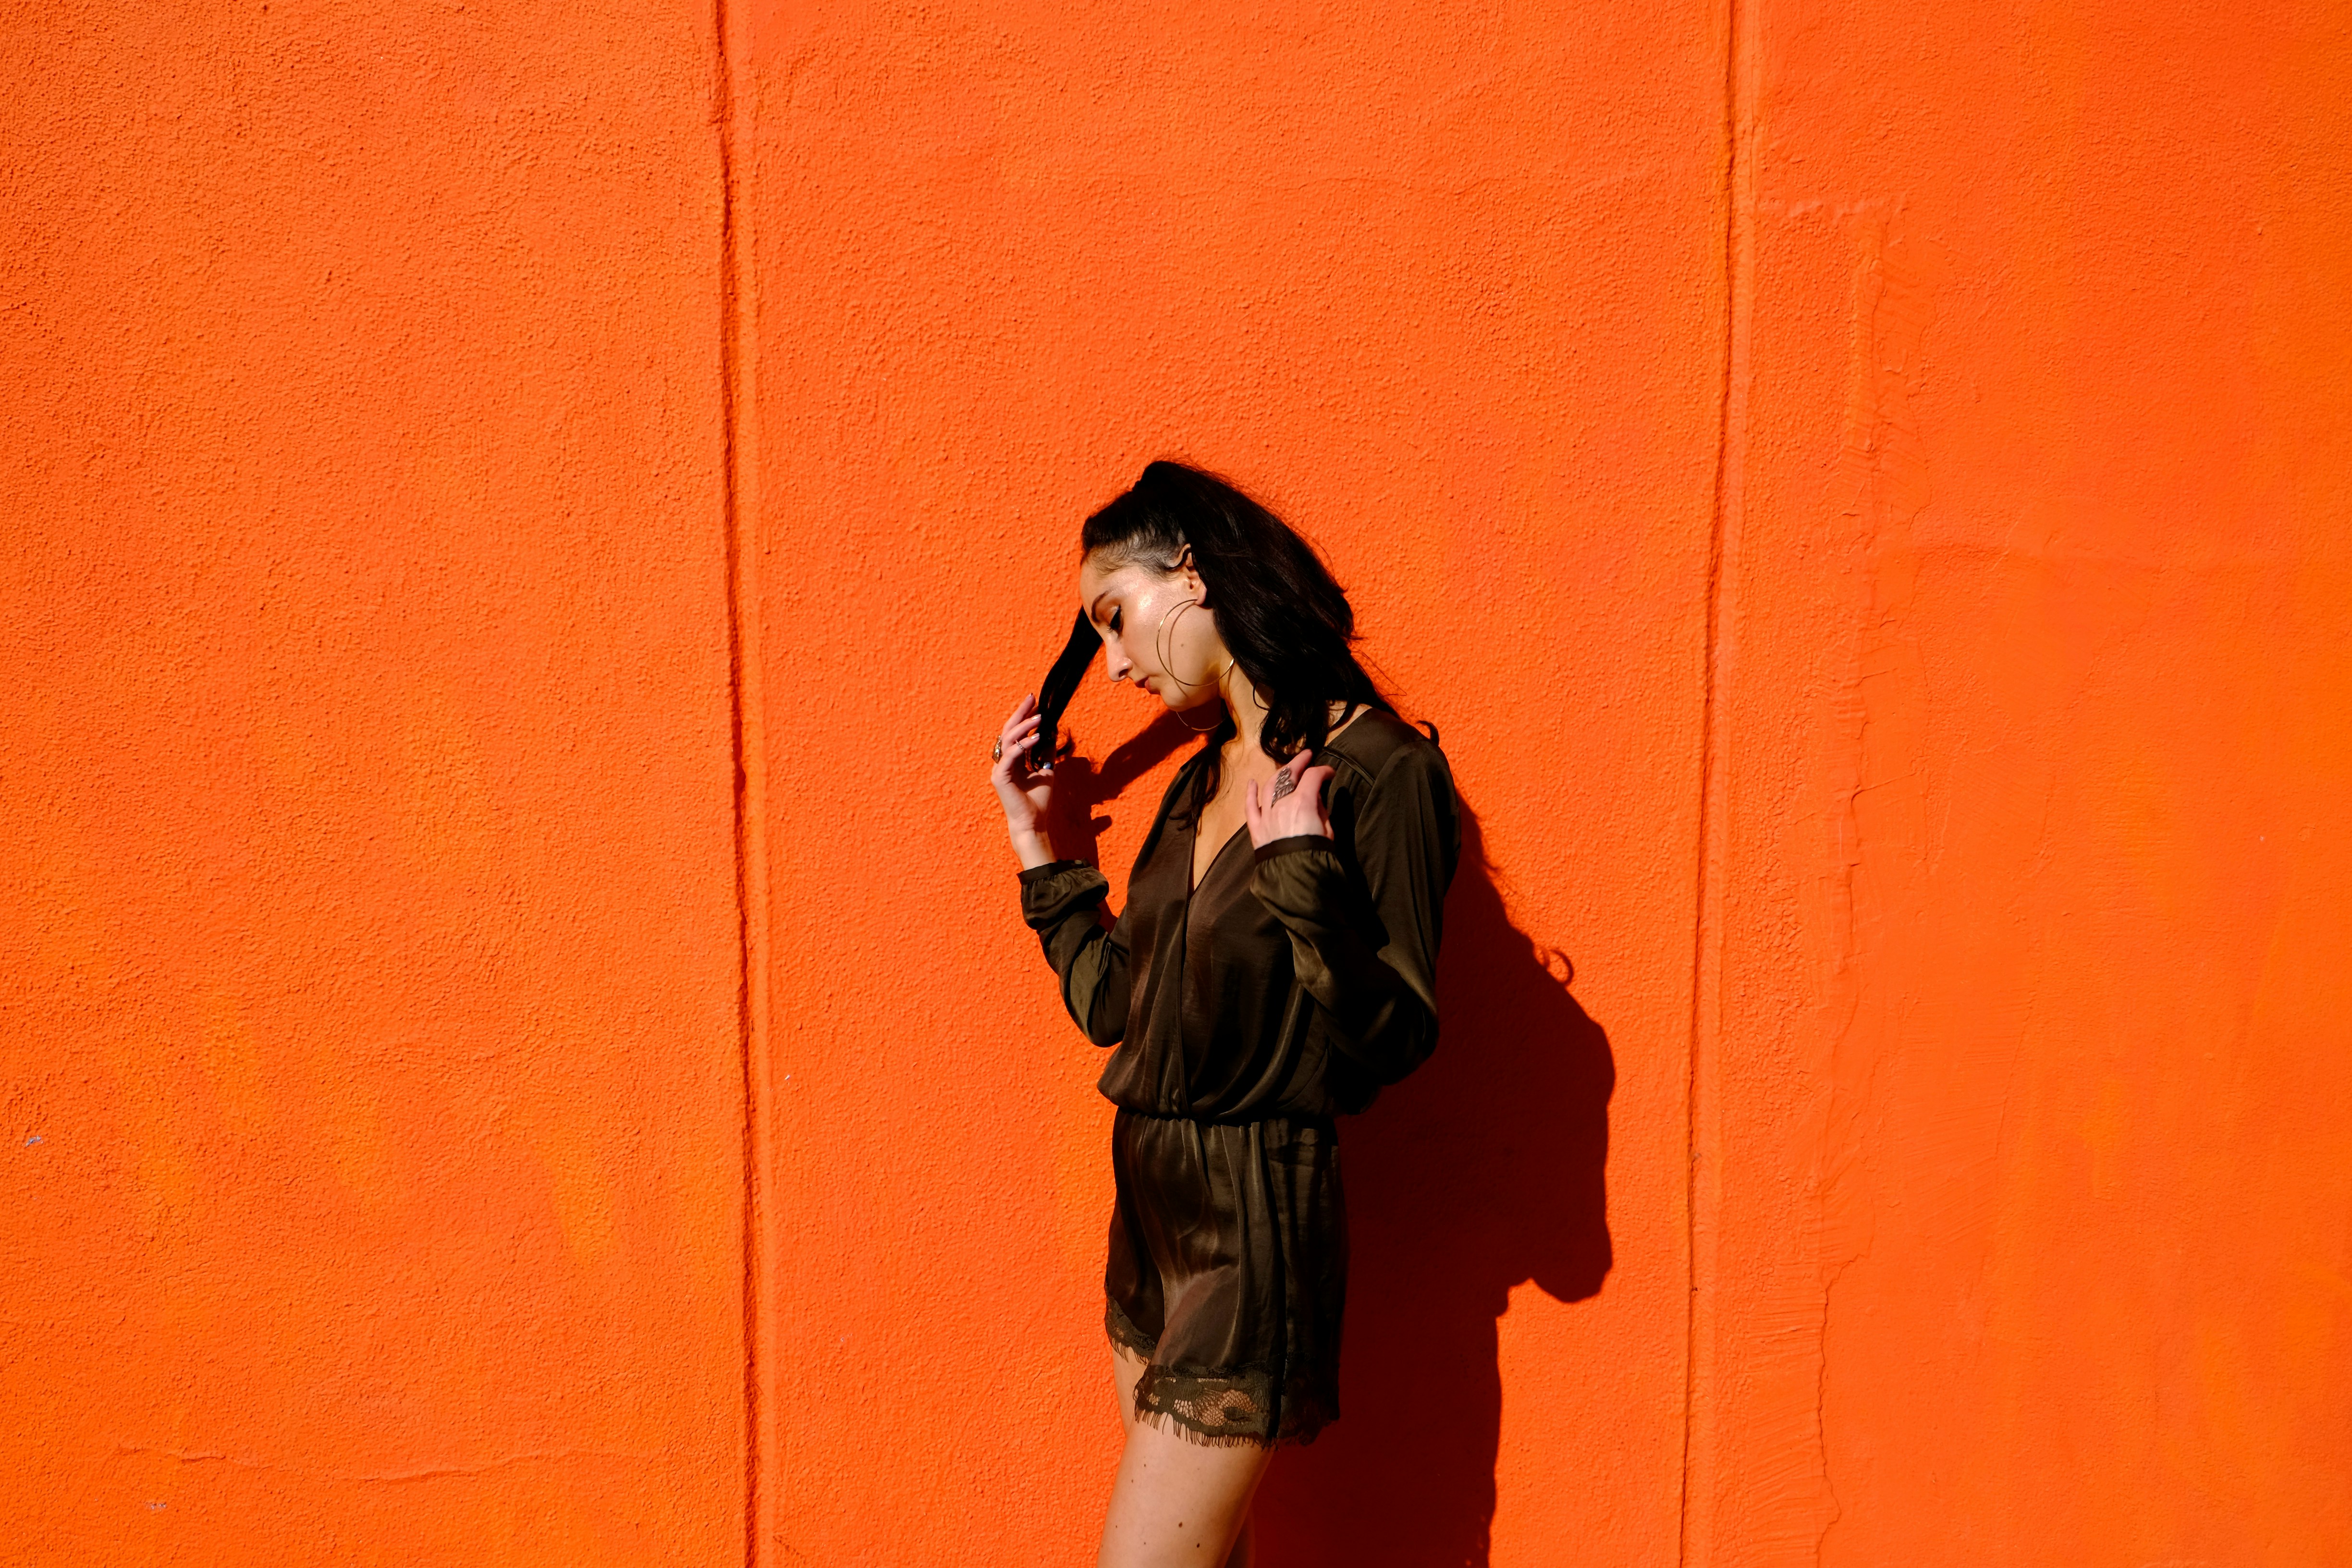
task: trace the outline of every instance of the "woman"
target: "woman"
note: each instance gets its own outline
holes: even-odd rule
[[[1451,774],[1434,741],[1397,718],[1353,655],[1349,603],[1311,548],[1271,513],[1211,474],[1155,461],[1132,488],[1084,523],[1077,626],[1040,693],[1013,710],[996,744],[992,777],[1019,859],[1023,910],[1057,973],[1069,1014],[1097,1046],[1115,1047],[1098,1087],[1118,1106],[1111,1148],[1117,1194],[1106,1274],[1106,1321],[1126,1437],[1097,1562],[1104,1568],[1250,1563],[1249,1506],[1274,1446],[1310,1439],[1339,1413],[1337,1373],[1348,1251],[1334,1115],[1356,1111],[1427,1058],[1435,1042],[1434,973],[1444,896],[1458,856]],[[1135,682],[1209,737],[1171,782],[1137,860],[1124,913],[1110,919],[1099,869],[1056,855],[1049,836],[1055,724],[1098,645],[1113,679]]]

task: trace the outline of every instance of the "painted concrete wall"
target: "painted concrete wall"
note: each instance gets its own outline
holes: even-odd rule
[[[757,396],[774,1113],[774,1539],[823,1562],[1089,1562],[1119,1436],[1100,1320],[1110,1110],[1092,1088],[1102,1060],[1071,1026],[1018,904],[986,752],[1001,720],[1057,651],[1076,601],[1076,523],[1162,451],[1229,469],[1317,539],[1361,607],[1369,655],[1445,740],[1483,851],[1452,897],[1439,1058],[1343,1136],[1355,1245],[1343,1421],[1268,1484],[1266,1549],[1273,1563],[1481,1562],[1490,1515],[1503,1562],[1666,1562],[1676,1549],[1684,1394],[1687,1065],[1709,529],[1722,360],[1721,35],[1702,6],[1462,16],[1407,3],[1292,16],[1173,5],[1073,24],[1061,7],[780,10],[745,34]],[[1099,849],[1118,889],[1186,737],[1098,679],[1071,724],[1103,780]]]
[[[1864,6],[1765,4],[1742,13],[1735,361],[1700,1058],[1698,1333],[1691,1488],[1699,1561],[1725,1564],[2334,1563],[2352,1559],[2352,38],[2340,8],[2089,4],[2059,7],[1927,6],[1893,19]]]
[[[1098,1320],[1108,1111],[1025,930],[984,773],[986,741],[1060,641],[1077,521],[1156,454],[1206,461],[1255,486],[1325,545],[1407,710],[1440,725],[1476,827],[1450,910],[1440,1056],[1345,1133],[1357,1250],[1342,1423],[1276,1468],[1262,1509],[1271,1563],[2316,1563],[2352,1558],[2352,1193],[2346,1190],[2352,517],[2352,36],[2323,6],[1526,8],[933,5],[127,6],[88,0],[5,27],[0,773],[0,1166],[7,1549],[37,1563],[1086,1563],[1118,1436]],[[1115,889],[1186,737],[1101,687],[1073,710]]]
[[[707,20],[674,6],[255,4],[12,6],[0,113],[0,1258],[1,1561],[53,1565],[719,1562],[743,1543],[740,1078],[719,341],[720,193]]]

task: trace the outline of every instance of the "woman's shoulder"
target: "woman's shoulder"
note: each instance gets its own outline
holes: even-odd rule
[[[1322,756],[1317,759],[1333,765],[1354,787],[1367,787],[1395,770],[1421,777],[1449,776],[1444,753],[1432,735],[1387,710],[1367,709],[1328,741]]]
[[[1344,819],[1357,855],[1365,858],[1433,848],[1443,864],[1441,890],[1458,858],[1460,837],[1459,805],[1450,768],[1435,738],[1394,714],[1372,709],[1331,738],[1326,752],[1335,764],[1334,792],[1349,797],[1344,808],[1335,804],[1334,827]]]

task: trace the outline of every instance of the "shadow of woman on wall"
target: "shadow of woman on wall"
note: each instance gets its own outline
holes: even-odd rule
[[[1448,897],[1439,978],[1440,1042],[1433,1058],[1341,1130],[1351,1254],[1342,1371],[1343,1417],[1307,1447],[1286,1450],[1269,1470],[1255,1510],[1263,1560],[1287,1568],[1486,1568],[1501,1410],[1496,1325],[1512,1287],[1530,1280],[1562,1302],[1595,1296],[1612,1262],[1603,1185],[1614,1063],[1606,1035],[1569,993],[1573,966],[1510,923],[1474,810],[1463,801],[1461,862]],[[1066,833],[1072,854],[1097,860],[1101,810],[1173,752],[1199,741],[1170,712],[1094,763],[1066,740],[1056,762],[1057,844]]]
[[[1463,859],[1447,900],[1439,981],[1440,1044],[1430,1060],[1341,1131],[1351,1251],[1341,1380],[1343,1416],[1307,1447],[1286,1450],[1266,1475],[1255,1510],[1263,1559],[1287,1568],[1486,1568],[1501,1413],[1496,1325],[1512,1287],[1530,1280],[1562,1302],[1595,1296],[1612,1262],[1603,1182],[1614,1063],[1605,1034],[1570,994],[1571,964],[1511,924],[1468,803],[1463,804]]]

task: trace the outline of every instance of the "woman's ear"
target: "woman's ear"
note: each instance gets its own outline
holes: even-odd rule
[[[1188,543],[1181,548],[1173,570],[1183,579],[1186,592],[1196,601],[1199,607],[1207,608],[1206,586],[1194,565],[1192,547]]]

